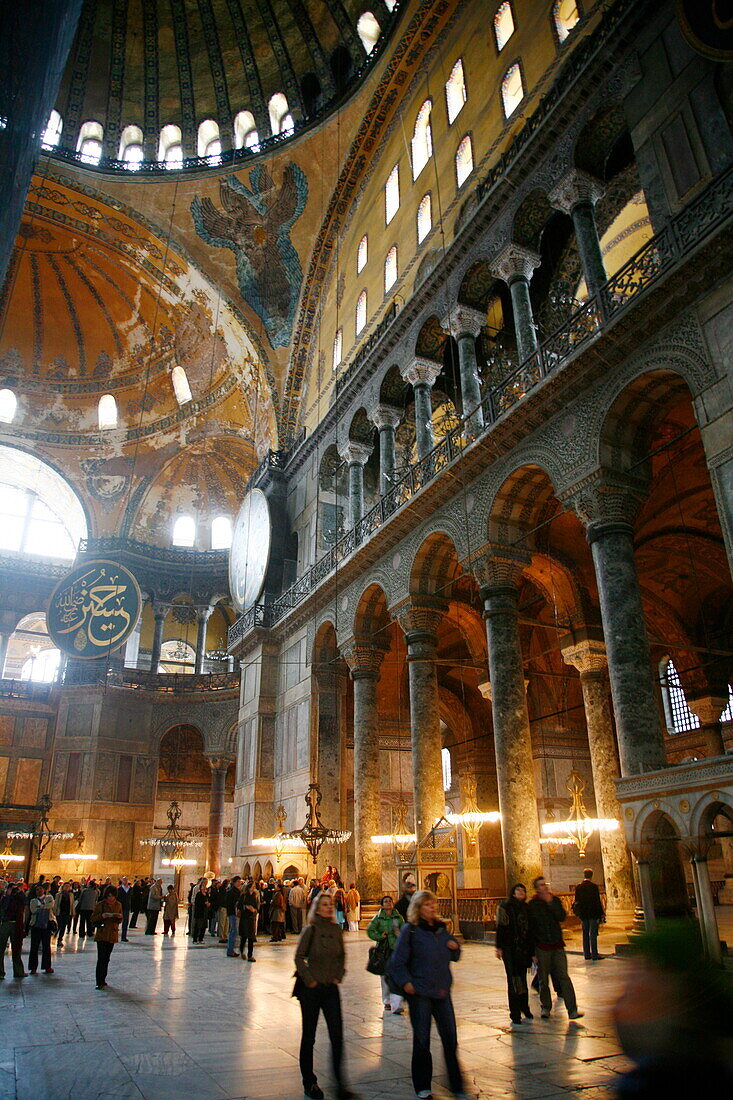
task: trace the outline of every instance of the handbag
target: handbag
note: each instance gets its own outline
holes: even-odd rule
[[[388,938],[385,937],[372,946],[369,950],[366,968],[368,972],[381,976],[385,975],[392,951],[389,945]]]

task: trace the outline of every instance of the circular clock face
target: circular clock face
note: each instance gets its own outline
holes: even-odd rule
[[[234,525],[229,560],[229,580],[231,596],[237,608],[242,612],[257,600],[262,591],[269,562],[271,543],[271,521],[268,500],[260,489],[252,489],[245,497]]]

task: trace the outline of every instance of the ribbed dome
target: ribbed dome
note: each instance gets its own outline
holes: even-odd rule
[[[102,166],[114,168],[117,159],[142,159],[143,166],[157,166],[173,147],[176,167],[196,157],[204,167],[258,151],[286,138],[315,120],[323,117],[359,84],[395,22],[399,5],[391,0],[86,0],[56,105],[63,126],[55,148],[60,156],[75,156],[85,137],[94,142],[87,163],[95,163],[101,151]],[[124,151],[134,144],[134,157]]]

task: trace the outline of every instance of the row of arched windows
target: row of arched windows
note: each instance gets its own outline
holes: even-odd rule
[[[195,518],[189,514],[179,514],[174,522],[172,534],[172,545],[181,548],[191,548],[195,545],[197,529],[197,524]],[[231,518],[226,515],[219,515],[212,520],[210,531],[210,549],[215,550],[230,549],[232,540],[232,525]]]

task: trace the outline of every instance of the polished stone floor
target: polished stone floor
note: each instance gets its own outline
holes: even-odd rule
[[[298,1069],[299,1005],[291,998],[294,937],[281,947],[260,942],[255,966],[227,957],[213,939],[196,949],[180,931],[174,940],[131,932],[131,942],[114,947],[107,991],[94,990],[95,945],[74,939],[54,960],[55,974],[0,982],[0,1100],[76,1100],[146,1098],[154,1100],[303,1097]],[[578,953],[570,953],[570,969],[585,1018],[572,1024],[560,1004],[550,1021],[535,1020],[511,1031],[506,1007],[503,969],[488,945],[468,944],[454,970],[460,1053],[472,1097],[555,1098],[579,1093],[588,1100],[613,1096],[613,1083],[628,1064],[619,1049],[608,1014],[629,963],[613,958],[587,964]],[[348,971],[342,989],[348,1070],[352,1086],[364,1100],[413,1098],[409,1072],[411,1042],[408,1018],[382,1015],[378,980],[364,971],[368,942],[361,932],[352,935],[347,948]],[[316,1069],[327,1096],[331,1095],[326,1029],[321,1021],[316,1048]],[[438,1044],[435,1049],[435,1097],[448,1096]]]

